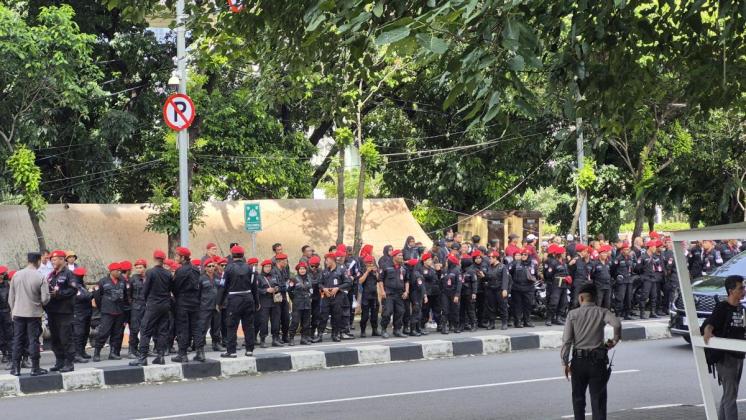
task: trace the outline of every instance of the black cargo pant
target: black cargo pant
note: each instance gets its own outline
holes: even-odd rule
[[[678,294],[678,287],[679,289],[678,279],[669,279],[663,284],[663,288],[662,292],[663,298],[662,302],[660,306],[663,310],[667,312],[670,308],[675,299]]]
[[[486,298],[484,289],[481,285],[479,289],[476,294],[477,296],[475,304],[475,312],[480,324],[487,322]]]
[[[150,345],[151,337],[155,343],[155,348],[158,355],[164,355],[169,348],[170,334],[170,327],[169,323],[171,314],[171,307],[169,303],[161,305],[147,305],[142,321],[141,335],[139,343],[139,352],[142,357],[147,354]]]
[[[325,331],[329,317],[331,316],[332,335],[340,334],[345,329],[345,321],[343,312],[347,307],[347,296],[342,292],[338,292],[336,296],[321,299],[320,304],[319,326],[318,327],[320,336]]]
[[[562,316],[567,305],[567,296],[568,288],[556,285],[556,281],[555,279],[554,284],[548,285],[547,320],[551,321]]]
[[[75,351],[80,354],[84,353],[88,339],[90,335],[90,330],[92,313],[78,313],[74,314],[73,325],[73,333],[74,337]]]
[[[116,314],[101,313],[100,321],[96,338],[96,348],[103,348],[107,340],[109,340],[110,350],[113,354],[119,355],[120,353],[124,327],[124,313]]]
[[[273,302],[272,298],[270,298],[261,300],[261,308],[259,314],[260,322],[260,329],[259,334],[261,339],[265,339],[270,331],[273,338],[279,339],[280,333],[280,322],[281,318],[280,309],[280,304]],[[268,330],[268,324],[271,323],[271,330]]]
[[[627,283],[617,283],[614,297],[616,313],[617,316],[628,316],[631,309],[632,309],[633,295],[633,285],[631,281]]]
[[[137,350],[139,346],[139,334],[142,326],[142,322],[145,311],[144,303],[139,305],[135,305],[131,310],[130,316],[129,331],[129,338],[128,345],[131,350]]]
[[[530,322],[530,318],[533,305],[534,293],[531,291],[527,291],[513,290],[511,293],[513,303],[515,307],[514,310],[514,320],[516,324],[521,322],[526,323]]]
[[[199,320],[200,310],[195,310],[187,309],[177,306],[175,315],[176,331],[178,338],[178,344],[179,354],[186,354],[189,347],[192,343],[195,350],[200,349],[204,347],[204,338],[201,333],[202,332],[200,327]]]
[[[254,330],[255,306],[252,294],[235,294],[227,296],[226,313],[227,320],[226,343],[226,352],[232,354],[236,354],[237,344],[237,330],[240,322],[243,331],[246,349],[253,352],[255,335]]]
[[[289,338],[292,339],[296,334],[299,328],[300,328],[301,337],[312,337],[313,333],[311,327],[311,312],[310,305],[306,305],[307,309],[298,309],[294,303],[293,307],[293,311],[290,325]]]
[[[424,303],[422,308],[421,327],[425,329],[425,324],[430,320],[432,315],[432,319],[439,327],[443,321],[446,321],[442,319],[441,300],[440,293],[435,293],[427,295],[428,299],[427,303]]]
[[[400,291],[386,290],[386,297],[383,301],[383,310],[380,323],[382,332],[385,332],[393,315],[393,327],[394,331],[399,331],[402,329],[404,313],[405,313],[405,303],[401,295],[404,292]]]
[[[70,364],[74,362],[75,351],[72,327],[73,313],[48,313],[48,324],[51,336],[51,346],[56,359],[56,364],[60,365],[64,360]],[[37,340],[34,344],[38,344]]]
[[[460,303],[453,302],[456,296],[455,292],[443,292],[440,296],[440,303],[442,311],[442,317],[441,319],[444,324],[447,321],[448,326],[452,329],[459,327],[460,313]]]
[[[502,290],[498,287],[486,287],[484,292],[485,296],[485,313],[484,322],[495,322],[498,314],[503,322],[507,322],[508,316],[507,298],[502,298]]]
[[[324,331],[318,329],[320,321],[320,297],[313,295],[311,303],[311,327],[314,333],[318,332],[319,335],[323,334]]]
[[[13,344],[13,325],[10,312],[9,311],[0,312],[0,350],[4,355],[8,355],[11,353]]]
[[[464,292],[462,291],[460,302],[460,322],[462,327],[469,326],[473,328],[477,328],[476,309],[476,304],[475,300],[472,300],[472,291]]]
[[[208,330],[209,330],[213,346],[221,342],[221,313],[214,308],[210,310],[201,309],[199,313],[198,324],[199,322],[200,337],[201,343],[205,344]]]
[[[291,313],[290,312],[290,306],[288,298],[287,293],[282,293],[283,297],[283,301],[277,304],[279,309],[280,325],[281,332],[283,340],[287,341],[289,330]]]
[[[365,333],[369,320],[371,327],[375,332],[378,328],[378,312],[380,307],[377,296],[366,295],[364,294],[361,301],[361,314],[360,323],[361,333]]]
[[[607,365],[601,357],[597,360],[590,358],[573,358],[571,365],[571,375],[573,408],[575,420],[584,420],[586,411],[586,391],[589,387],[593,420],[605,420],[607,409]]]
[[[13,348],[12,359],[14,364],[20,363],[21,357],[28,354],[31,360],[39,360],[40,356],[40,350],[38,340],[42,330],[40,318],[20,317],[13,317]]]
[[[657,310],[658,306],[658,299],[659,289],[660,283],[653,278],[645,278],[641,289],[642,289],[639,302],[640,310],[640,316],[643,317],[647,301],[650,301],[651,311],[650,313],[654,315]]]
[[[605,285],[599,285],[597,292],[597,297],[596,301],[596,305],[607,309],[611,309],[611,286],[607,284]]]
[[[420,327],[422,316],[422,308],[424,301],[424,296],[420,293],[416,293],[412,295],[411,294],[409,299],[411,308],[410,315],[410,329],[413,331]]]

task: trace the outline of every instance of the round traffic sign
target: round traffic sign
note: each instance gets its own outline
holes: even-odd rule
[[[227,0],[231,12],[236,13],[240,13],[243,9],[244,7],[243,0]]]
[[[190,97],[184,94],[178,93],[168,97],[163,107],[163,116],[166,123],[172,130],[179,131],[188,128],[194,120],[196,114],[194,104]]]

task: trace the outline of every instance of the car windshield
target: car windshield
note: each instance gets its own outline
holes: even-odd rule
[[[746,276],[746,252],[743,252],[731,258],[727,263],[715,270],[712,274],[712,276],[725,277],[732,275],[737,275]]]

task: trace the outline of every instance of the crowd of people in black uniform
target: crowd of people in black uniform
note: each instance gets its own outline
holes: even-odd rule
[[[578,305],[577,293],[586,283],[594,283],[598,290],[597,305],[609,308],[625,319],[665,316],[679,286],[670,239],[651,231],[647,238],[606,242],[602,236],[587,245],[576,241],[572,235],[553,237],[539,244],[535,235],[512,235],[504,248],[494,240],[483,246],[478,235],[467,241],[460,234],[449,231],[428,249],[409,236],[401,250],[387,245],[376,260],[372,245],[364,245],[355,256],[351,247],[337,244],[320,255],[310,246],[303,246],[298,263],[291,267],[280,243],[274,244],[270,259],[247,258],[242,246],[230,243],[230,255],[220,257],[216,244],[207,244],[205,256],[194,260],[190,249],[177,246],[175,261],[160,250],[153,251],[151,263],[143,259],[108,264],[108,274],[95,283],[86,282],[86,272],[72,251],[45,252],[37,266],[50,291],[45,308],[56,362],[51,371],[72,371],[75,363],[99,362],[102,348],[109,346],[108,360],[120,360],[125,326],[129,327],[128,357],[131,365],[148,365],[148,356],[156,357],[150,363],[163,364],[168,353],[175,353],[171,361],[187,362],[192,351],[194,361],[205,361],[206,334],[210,333],[212,349],[228,359],[238,356],[238,326],[243,328],[245,355],[252,355],[255,347],[307,345],[324,341],[328,324],[332,341],[355,339],[353,321],[359,309],[359,336],[421,336],[435,331],[445,334],[481,329],[533,328],[532,312],[541,298],[546,325],[563,325],[568,310]],[[20,369],[31,367],[34,375],[47,372],[39,367],[39,331],[25,327],[14,334],[14,318],[7,300],[14,273],[0,265],[0,351],[10,373],[20,375]],[[731,240],[720,242],[704,241],[690,244],[686,258],[692,279],[710,272],[746,248],[746,243]],[[85,350],[90,341],[93,355]]]

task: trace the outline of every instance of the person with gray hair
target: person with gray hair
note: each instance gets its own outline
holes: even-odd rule
[[[8,300],[13,320],[13,331],[14,329],[11,375],[20,376],[21,366],[21,359],[24,344],[28,345],[28,353],[32,362],[31,377],[46,374],[47,370],[40,368],[40,352],[38,341],[41,331],[41,318],[44,312],[43,308],[50,300],[49,286],[44,277],[38,270],[42,254],[33,251],[27,255],[27,266],[23,269],[16,272],[11,283]]]

